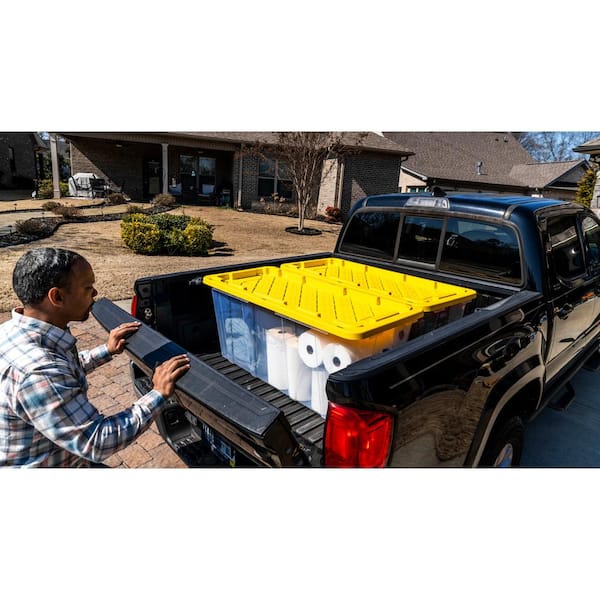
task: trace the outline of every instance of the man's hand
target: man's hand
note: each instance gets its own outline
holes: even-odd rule
[[[153,389],[157,390],[165,399],[173,393],[175,381],[187,371],[190,367],[190,361],[188,355],[177,355],[157,366],[152,379],[153,385]]]
[[[120,325],[116,328],[110,331],[107,345],[109,352],[113,355],[122,353],[125,347],[127,338],[138,330],[141,325],[141,322],[128,322]]]

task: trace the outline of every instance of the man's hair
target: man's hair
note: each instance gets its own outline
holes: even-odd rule
[[[13,271],[13,288],[20,301],[26,306],[36,305],[43,301],[51,288],[56,287],[67,287],[73,264],[80,260],[86,260],[79,254],[69,250],[53,248],[39,248],[27,251],[17,262]]]

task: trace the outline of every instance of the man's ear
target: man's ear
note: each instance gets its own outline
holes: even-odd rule
[[[52,305],[58,307],[62,305],[64,298],[62,291],[57,287],[52,287],[48,292],[47,296],[49,300]]]

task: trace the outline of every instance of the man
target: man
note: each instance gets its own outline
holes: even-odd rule
[[[11,320],[0,326],[0,466],[85,467],[100,463],[132,442],[148,428],[167,397],[173,393],[175,381],[189,369],[189,358],[184,355],[173,357],[156,368],[153,378],[153,390],[135,402],[130,408],[111,417],[104,417],[88,400],[86,374],[124,350],[126,338],[140,328],[140,322],[125,323],[110,331],[107,343],[92,350],[78,353],[67,323],[87,320],[97,294],[92,266],[81,255],[67,250],[50,248],[40,248],[26,252],[17,262],[13,272],[13,288],[23,307],[13,310]]]

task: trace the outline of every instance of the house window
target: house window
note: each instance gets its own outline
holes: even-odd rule
[[[426,187],[424,186],[407,186],[407,190],[405,190],[409,193],[421,193],[426,191]]]
[[[287,164],[285,162],[277,160],[267,160],[261,159],[259,163],[258,194],[262,197],[268,197],[275,193],[288,199],[292,198],[292,185]]]
[[[180,155],[179,162],[179,171],[183,190],[189,192],[194,192],[202,195],[209,196],[214,192],[216,184],[216,159],[208,157],[197,157],[193,155]]]
[[[199,157],[198,162],[198,188],[201,195],[209,195],[213,193],[216,185],[216,158]]]
[[[14,149],[13,147],[9,146],[8,149],[8,155],[11,173],[14,174],[16,173],[16,163]]]

